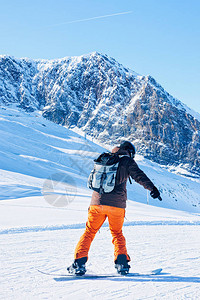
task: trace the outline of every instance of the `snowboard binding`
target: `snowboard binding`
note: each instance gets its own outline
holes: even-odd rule
[[[118,274],[123,275],[125,275],[129,273],[130,266],[127,261],[127,258],[125,254],[119,254],[116,261],[115,262],[115,267],[117,270]]]
[[[71,274],[78,276],[81,276],[85,274],[86,272],[85,264],[87,260],[87,257],[85,257],[78,259],[74,260],[73,264],[67,268],[67,271]]]

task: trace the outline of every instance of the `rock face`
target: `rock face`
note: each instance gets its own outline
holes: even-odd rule
[[[146,158],[165,165],[179,165],[200,176],[200,116],[191,110],[164,90],[151,76],[141,76],[123,66],[110,57],[95,52],[85,56],[66,58],[50,61],[42,60],[17,59],[7,56],[0,56],[0,104],[5,106],[15,102],[19,107],[31,112],[39,109],[45,117],[59,124],[81,128],[88,134],[105,143],[117,143],[126,138],[133,142],[138,152]]]

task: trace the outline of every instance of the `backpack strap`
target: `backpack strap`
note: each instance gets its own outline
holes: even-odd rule
[[[100,188],[99,193],[102,194],[103,194],[104,190],[103,189],[103,184],[104,180],[106,177],[106,167],[104,167],[104,171],[101,177],[100,184]]]

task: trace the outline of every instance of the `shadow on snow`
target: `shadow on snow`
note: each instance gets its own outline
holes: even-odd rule
[[[118,281],[123,282],[121,281],[128,282],[153,282],[181,282],[200,283],[200,277],[193,277],[177,276],[173,276],[153,275],[145,276],[147,275],[142,276],[144,275],[129,277],[115,277],[117,278],[107,277],[106,279],[106,276],[101,278],[97,276],[97,277],[92,278],[87,278],[79,276],[80,277],[60,277],[54,278],[55,281],[60,282],[66,281],[81,280],[103,280]]]

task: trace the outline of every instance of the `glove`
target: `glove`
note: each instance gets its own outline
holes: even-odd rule
[[[160,195],[160,193],[156,187],[154,186],[152,191],[150,193],[151,197],[154,199],[158,198],[161,202],[162,200],[162,199]]]

